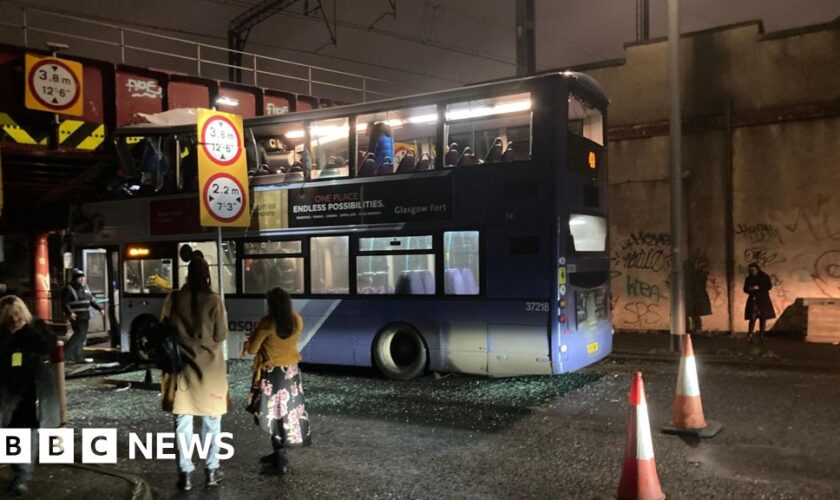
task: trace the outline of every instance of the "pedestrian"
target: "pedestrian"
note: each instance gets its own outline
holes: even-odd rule
[[[38,382],[42,374],[49,355],[54,351],[56,343],[55,336],[42,320],[34,320],[26,305],[16,296],[8,295],[0,298],[0,427],[31,429],[31,461],[27,464],[11,464],[13,479],[7,490],[12,495],[24,495],[28,490],[27,482],[31,480],[37,458],[37,429],[39,425],[38,399],[40,390]]]
[[[263,473],[281,476],[287,472],[287,462],[286,449],[308,446],[310,442],[309,418],[304,405],[304,395],[300,371],[298,364],[302,357],[297,348],[303,325],[302,317],[294,311],[289,293],[278,287],[270,290],[266,295],[268,314],[260,320],[243,347],[243,354],[254,354],[252,388],[248,409],[254,414],[257,425],[270,436],[273,452],[261,458],[261,462],[269,464]]]
[[[62,297],[63,309],[70,322],[73,333],[65,348],[65,362],[92,363],[94,359],[85,357],[84,352],[91,317],[90,308],[96,309],[103,317],[106,311],[94,299],[86,283],[85,272],[74,267],[71,271],[71,281],[64,289]]]
[[[772,282],[768,274],[762,271],[757,263],[751,263],[748,267],[748,274],[745,280],[743,290],[748,296],[745,307],[745,319],[749,321],[748,326],[748,342],[752,343],[755,324],[757,319],[759,323],[759,344],[763,341],[766,329],[766,320],[771,319],[776,317],[775,311],[770,298],[769,292],[772,287]]]
[[[710,298],[707,289],[708,273],[708,260],[699,257],[685,262],[684,266],[685,272],[685,296],[686,308],[687,330],[692,334],[698,334],[703,331],[702,316],[712,315],[712,311]]]
[[[177,439],[176,451],[179,470],[178,488],[185,491],[192,488],[191,475],[195,467],[189,454],[189,444],[193,438],[193,421],[196,416],[201,418],[200,443],[211,442],[205,461],[205,476],[207,486],[216,486],[222,478],[218,456],[219,447],[213,438],[221,433],[221,419],[228,409],[228,385],[226,365],[223,350],[223,342],[227,337],[226,315],[222,298],[211,290],[209,268],[203,258],[194,258],[190,261],[185,285],[178,291],[170,292],[165,302],[162,317],[169,319],[177,331],[176,339],[185,363],[183,369],[176,374],[163,373],[161,388],[164,410],[174,414]]]

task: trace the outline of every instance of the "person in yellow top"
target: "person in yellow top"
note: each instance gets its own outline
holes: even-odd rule
[[[286,449],[310,445],[309,419],[304,406],[304,393],[298,364],[301,358],[297,345],[303,328],[303,321],[300,315],[294,312],[289,294],[278,286],[267,293],[268,315],[261,319],[243,346],[243,354],[254,354],[252,388],[248,410],[254,414],[257,425],[271,436],[273,453],[262,458],[261,462],[270,464],[264,473],[283,476],[287,469]]]

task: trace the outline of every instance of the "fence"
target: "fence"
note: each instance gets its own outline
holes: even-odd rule
[[[242,83],[345,101],[366,101],[370,98],[383,98],[406,92],[406,84],[242,51],[235,51],[224,47],[44,9],[26,6],[10,1],[0,0],[0,33],[3,41],[29,48],[47,48],[47,42],[74,44],[66,53],[87,57],[104,59],[122,64],[173,70],[220,80],[228,80],[229,71],[238,68],[242,75]],[[242,66],[234,66],[228,63],[231,53],[241,54]]]

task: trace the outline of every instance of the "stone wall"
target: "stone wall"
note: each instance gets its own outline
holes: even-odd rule
[[[683,157],[689,261],[685,262],[690,310],[697,295],[706,294],[712,313],[702,318],[704,329],[718,331],[745,330],[743,280],[748,263],[757,262],[771,275],[774,286],[771,295],[780,322],[777,329],[801,329],[796,298],[840,297],[840,60],[840,22],[782,33],[763,34],[760,23],[754,22],[683,36],[682,60],[684,124]],[[671,252],[667,119],[667,42],[661,40],[627,46],[625,61],[583,69],[601,82],[610,98],[610,173],[612,289],[614,321],[616,329],[656,330],[669,328]]]

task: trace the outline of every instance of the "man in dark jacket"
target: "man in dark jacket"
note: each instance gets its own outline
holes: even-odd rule
[[[74,268],[71,272],[71,282],[64,290],[62,300],[64,311],[70,322],[73,333],[65,348],[65,358],[67,362],[88,363],[94,362],[92,358],[85,358],[84,353],[90,318],[90,308],[94,308],[104,315],[104,310],[94,299],[87,285],[84,272]]]

